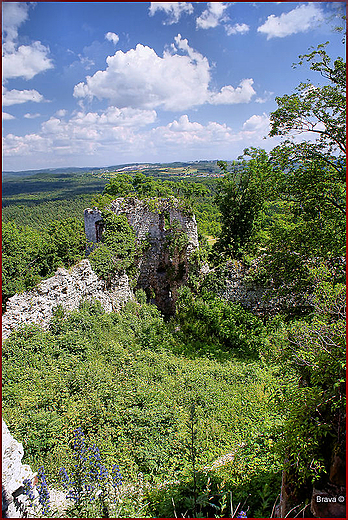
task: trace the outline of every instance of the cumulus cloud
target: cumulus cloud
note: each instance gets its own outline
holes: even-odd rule
[[[211,79],[209,62],[206,58],[189,46],[188,40],[183,38],[178,33],[170,52],[166,50],[160,58],[152,48],[140,44],[126,52],[119,50],[114,55],[107,58],[107,66],[105,70],[99,70],[92,76],[87,76],[86,81],[76,85],[74,89],[74,97],[90,100],[94,98],[100,99],[107,99],[113,106],[146,109],[161,108],[167,110],[183,110],[207,103],[218,104],[248,103],[255,92],[252,86],[253,79],[244,79],[236,89],[229,85],[223,87],[220,92],[214,92],[209,89],[209,84]]]
[[[155,112],[121,110],[110,106],[105,112],[77,112],[68,122],[54,116],[43,123],[39,133],[20,136],[9,134],[3,139],[3,154],[7,164],[14,168],[18,167],[18,158],[25,158],[30,168],[45,167],[51,160],[56,164],[80,164],[90,162],[94,164],[109,162],[109,164],[131,160],[136,161],[177,160],[178,156],[192,160],[204,157],[235,157],[241,153],[245,147],[250,145],[267,147],[272,140],[273,147],[275,138],[264,141],[263,137],[268,133],[269,121],[267,114],[251,116],[239,130],[234,130],[226,124],[213,121],[203,124],[196,121],[190,121],[189,117],[185,114],[167,124],[149,129],[139,128],[138,124],[153,121]],[[128,126],[131,120],[134,126]]]
[[[168,16],[167,20],[162,23],[166,24],[170,24],[177,23],[183,13],[191,14],[193,11],[193,7],[191,3],[187,2],[150,2],[149,13],[151,17],[158,11],[164,11]]]
[[[229,35],[236,34],[246,34],[249,30],[250,29],[248,25],[244,23],[240,24],[241,23],[237,23],[232,26],[230,25],[225,25],[225,29],[227,34]]]
[[[23,2],[2,2],[2,9],[3,31],[4,45],[3,50],[7,52],[12,52],[15,48],[14,42],[18,36],[18,28],[24,21],[28,19],[28,13],[30,6],[30,4]]]
[[[248,103],[251,99],[256,93],[252,86],[254,82],[250,77],[249,79],[243,79],[240,83],[238,87],[234,88],[230,85],[222,87],[219,93],[212,94],[209,102],[212,104],[227,104]]]
[[[266,136],[270,130],[270,122],[269,117],[265,112],[261,115],[254,115],[247,119],[243,125],[242,131],[245,136],[254,137],[256,133],[260,137]]]
[[[24,136],[17,136],[13,134],[8,134],[3,140],[3,156],[16,156],[14,157],[22,156],[27,156],[34,155],[41,152],[46,154],[49,149],[51,143],[45,138],[37,134],[28,134]]]
[[[21,77],[28,80],[33,78],[37,74],[46,70],[53,68],[53,64],[50,58],[48,57],[49,49],[43,45],[38,40],[30,45],[21,45],[13,52],[5,53],[3,57],[3,78],[5,79]]]
[[[18,30],[21,24],[28,19],[29,8],[36,6],[32,3],[18,2],[4,2],[2,6],[3,8],[3,59],[2,63],[3,69],[3,78],[5,81],[10,78],[16,78],[21,77],[25,79],[31,79],[37,74],[53,67],[52,61],[49,57],[49,49],[39,41],[34,42],[29,45],[24,45],[18,46]]]
[[[107,58],[107,68],[103,71],[99,70],[92,76],[87,76],[86,82],[77,84],[74,89],[74,97],[79,98],[89,98],[108,99],[110,103],[116,106],[149,109],[159,107],[169,110],[183,109],[204,103],[207,98],[207,92],[210,76],[208,60],[200,54],[189,49],[179,35],[177,43],[182,49],[186,46],[186,51],[191,53],[191,56],[186,56],[164,52],[163,57],[158,56],[152,48],[139,44],[135,48],[125,52],[119,50],[114,55]]]
[[[56,111],[55,115],[58,117],[65,117],[63,116],[67,115],[67,110],[65,109],[61,109],[57,111]]]
[[[301,4],[294,9],[287,13],[283,13],[278,17],[274,15],[269,16],[264,24],[258,27],[257,31],[267,35],[267,40],[276,37],[284,37],[301,32],[304,32],[310,29],[324,20],[324,15],[322,9],[315,3],[311,3],[307,4]]]
[[[26,90],[20,91],[15,89],[11,90],[3,89],[3,105],[6,106],[25,103],[30,101],[38,103],[44,101],[44,97],[37,91],[32,89],[33,90]]]
[[[28,113],[27,112],[24,116],[24,118],[29,119],[35,119],[42,116],[40,115],[42,114],[36,113],[32,114]]]
[[[119,40],[119,36],[116,34],[112,32],[107,32],[105,35],[105,39],[115,44],[115,45],[117,44]]]
[[[4,112],[2,112],[2,120],[11,120],[16,118],[12,115],[8,113]]]
[[[189,121],[188,115],[182,115],[178,120],[174,120],[165,126],[160,126],[150,131],[149,139],[153,145],[160,146],[166,145],[202,147],[203,150],[208,144],[211,146],[222,142],[227,143],[233,141],[234,137],[231,129],[225,124],[220,124],[216,122],[210,122],[205,125],[195,122]]]
[[[196,20],[196,24],[197,28],[205,29],[217,27],[219,23],[225,20],[224,13],[228,6],[229,5],[221,2],[209,2],[208,7]]]

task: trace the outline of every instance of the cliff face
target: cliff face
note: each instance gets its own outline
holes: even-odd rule
[[[76,309],[83,300],[98,300],[106,312],[116,311],[129,300],[133,297],[128,281],[128,275],[122,275],[113,280],[111,287],[106,290],[105,282],[101,281],[93,271],[88,260],[83,260],[70,270],[59,268],[54,276],[42,282],[31,291],[15,295],[8,300],[5,313],[2,318],[2,329],[3,339],[7,338],[13,330],[17,329],[22,325],[32,323],[47,328],[51,319],[54,308],[60,305],[65,309],[70,311]]]
[[[134,230],[138,244],[145,242],[146,248],[137,265],[138,273],[136,279],[136,288],[145,290],[149,300],[157,305],[163,314],[169,315],[174,313],[178,289],[187,282],[189,267],[189,258],[192,252],[199,247],[196,221],[194,216],[187,213],[177,199],[156,199],[140,200],[132,198],[118,198],[111,203],[110,208],[116,215],[125,214],[130,225]],[[89,252],[101,241],[103,228],[102,213],[96,208],[84,210],[85,229]]]

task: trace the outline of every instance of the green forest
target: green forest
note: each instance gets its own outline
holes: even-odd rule
[[[145,199],[176,198],[196,217],[200,247],[192,257],[188,283],[180,289],[175,314],[165,318],[140,289],[120,312],[105,313],[99,303],[84,302],[79,309],[68,313],[58,306],[47,331],[30,324],[12,333],[3,343],[3,417],[13,437],[24,444],[24,460],[41,478],[40,518],[61,515],[49,502],[46,490],[66,490],[70,499],[64,518],[273,518],[279,503],[282,481],[286,478],[290,510],[287,517],[312,517],[310,506],[312,490],[340,484],[343,467],[332,481],[332,463],[345,460],[345,199],[345,105],[345,64],[342,58],[331,61],[323,45],[300,57],[300,65],[318,73],[318,85],[300,84],[294,92],[276,98],[278,108],[271,114],[271,135],[284,137],[270,152],[250,146],[235,162],[217,161],[222,177],[153,175],[142,172],[99,177],[92,173],[39,173],[23,178],[13,178],[3,181],[2,240],[2,307],[14,294],[29,290],[61,267],[70,268],[87,255],[82,210],[98,206],[107,225],[102,244],[89,257],[94,271],[104,280],[123,272],[134,278],[135,259],[142,253],[125,218],[114,218],[107,207],[117,197]],[[292,304],[260,316],[221,297],[229,266],[239,263],[248,268],[249,283],[271,287],[274,295]],[[315,133],[312,141],[291,138],[310,129]],[[203,265],[210,266],[205,278],[199,274]]]

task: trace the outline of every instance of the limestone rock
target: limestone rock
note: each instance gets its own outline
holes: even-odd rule
[[[83,259],[79,264],[68,270],[59,268],[54,276],[41,282],[38,286],[30,291],[15,295],[8,300],[2,322],[2,331],[4,339],[8,337],[12,331],[25,324],[37,324],[47,329],[52,317],[53,310],[59,305],[69,311],[77,309],[82,300],[99,301],[106,312],[117,311],[129,300],[134,297],[129,286],[128,276],[125,274],[115,278],[108,289],[106,289],[105,282],[99,279],[92,269],[90,262]]]
[[[10,433],[6,424],[2,420],[2,507],[3,517],[12,518],[21,518],[25,516],[25,504],[26,498],[23,492],[23,479],[33,479],[35,475],[32,471],[29,465],[23,465],[21,462],[24,454],[23,445],[15,440]]]

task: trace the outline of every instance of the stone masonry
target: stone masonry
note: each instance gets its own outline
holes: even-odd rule
[[[110,203],[110,208],[116,215],[125,214],[130,225],[134,230],[138,243],[146,241],[147,247],[138,262],[138,272],[136,284],[136,288],[145,290],[149,301],[156,304],[163,314],[169,315],[174,313],[178,288],[186,283],[189,269],[189,258],[192,252],[199,247],[196,221],[193,214],[188,214],[178,200],[172,198],[164,199],[152,199],[139,200],[135,198],[119,198]],[[86,239],[89,244],[88,250],[91,251],[102,238],[102,213],[96,208],[84,210]],[[170,246],[173,228],[175,228],[186,237],[186,246],[180,250]]]

